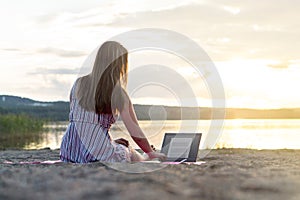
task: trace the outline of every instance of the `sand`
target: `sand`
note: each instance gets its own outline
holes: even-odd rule
[[[300,150],[265,150],[229,149],[214,150],[202,160],[206,163],[199,165],[189,165],[185,164],[169,165],[148,163],[120,164],[120,163],[109,165],[99,162],[84,164],[59,163],[53,164],[4,164],[9,161],[14,163],[51,160],[58,160],[59,150],[41,149],[43,150],[12,150],[0,151],[0,199],[98,199],[196,199],[226,199],[230,200],[239,199],[265,199],[280,200],[285,199],[300,200]],[[126,171],[144,172],[142,173],[127,173]]]

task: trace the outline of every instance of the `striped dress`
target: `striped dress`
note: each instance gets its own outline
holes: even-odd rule
[[[60,159],[65,162],[84,163],[92,162],[96,161],[117,162],[129,162],[131,153],[128,148],[123,145],[115,143],[112,139],[109,133],[110,126],[116,121],[112,114],[101,114],[99,115],[93,112],[89,112],[85,110],[79,105],[78,101],[75,96],[76,81],[71,91],[70,98],[70,105],[69,124],[64,136],[63,137],[60,149]]]

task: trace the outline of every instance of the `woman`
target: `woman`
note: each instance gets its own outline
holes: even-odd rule
[[[61,160],[67,162],[84,163],[97,161],[118,162],[141,161],[145,159],[137,152],[129,146],[128,142],[124,139],[112,140],[108,130],[115,121],[117,115],[120,115],[132,138],[137,144],[147,155],[149,159],[157,158],[163,160],[166,156],[153,150],[145,136],[138,123],[134,109],[129,97],[123,87],[127,83],[128,54],[127,50],[119,43],[112,41],[107,41],[98,50],[92,71],[89,75],[78,78],[71,89],[70,100],[70,111],[69,116],[70,122],[67,130],[63,138],[60,151],[60,156]]]

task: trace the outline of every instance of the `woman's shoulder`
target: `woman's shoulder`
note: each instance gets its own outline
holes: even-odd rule
[[[76,79],[73,84],[71,88],[71,96],[72,98],[70,99],[75,99],[77,97],[77,93],[80,88],[81,82],[83,77],[80,77]]]
[[[77,88],[77,90],[81,88],[82,86],[85,87],[89,84],[89,78],[88,76],[85,76],[77,78],[73,84],[72,88],[75,88],[73,89]]]
[[[73,83],[71,90],[74,94],[77,84],[78,85],[80,78],[77,78]]]
[[[80,77],[79,77],[75,80],[74,84],[79,84],[83,82],[87,82],[89,80],[88,75]]]
[[[125,104],[131,103],[131,101],[129,96],[126,90],[122,87],[121,90],[121,94]]]

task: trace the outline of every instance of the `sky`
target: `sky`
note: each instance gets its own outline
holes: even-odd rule
[[[80,72],[82,65],[90,54],[105,41],[116,35],[129,31],[144,28],[157,28],[170,30],[186,36],[198,44],[206,52],[213,62],[221,78],[225,93],[226,107],[261,108],[285,108],[300,107],[300,94],[298,88],[300,84],[300,39],[300,1],[294,0],[265,0],[259,1],[245,0],[241,1],[231,0],[166,0],[162,1],[144,0],[123,1],[119,0],[87,0],[83,1],[75,0],[12,0],[8,1],[0,0],[0,24],[1,28],[0,37],[0,94],[13,95],[44,101],[68,100],[70,88]],[[211,92],[206,82],[206,75],[197,73],[191,65],[178,56],[164,51],[144,50],[137,52],[129,53],[129,68],[133,71],[139,67],[148,65],[167,66],[170,71],[175,71],[183,77],[187,85],[191,87],[195,95],[190,97],[195,99],[199,106],[211,106]],[[134,103],[149,104],[177,105],[180,98],[172,88],[162,84],[156,84],[140,85],[134,88],[130,84],[135,82],[129,72],[129,83],[130,93]],[[162,78],[173,80],[182,80],[165,74]]]

